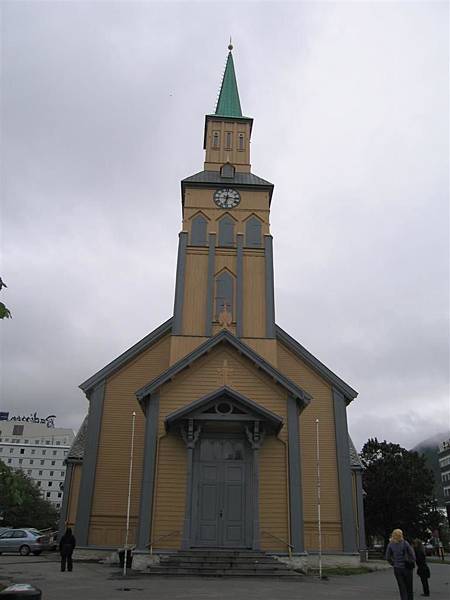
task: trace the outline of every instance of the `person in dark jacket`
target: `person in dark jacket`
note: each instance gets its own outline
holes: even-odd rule
[[[417,569],[417,573],[421,580],[423,589],[423,596],[430,596],[430,593],[428,580],[430,577],[430,570],[427,564],[426,560],[426,556],[422,542],[418,538],[413,541],[414,552],[415,550]]]
[[[66,563],[68,571],[72,571],[73,567],[72,557],[73,551],[76,545],[76,539],[72,533],[72,529],[68,527],[65,532],[60,541],[59,545],[59,549],[61,557],[61,571],[64,572],[66,568]]]
[[[393,567],[399,590],[401,600],[413,600],[413,578],[412,576],[416,557],[413,549],[409,543],[404,539],[402,529],[395,529],[392,533],[386,552],[386,559]]]

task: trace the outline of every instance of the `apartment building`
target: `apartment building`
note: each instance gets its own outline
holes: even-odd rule
[[[40,419],[33,417],[13,418],[15,420],[0,420],[0,459],[8,466],[14,469],[20,469],[33,480],[34,480],[41,489],[42,496],[53,504],[57,510],[61,508],[63,492],[63,486],[66,469],[65,460],[74,438],[74,433],[71,429],[53,427],[54,419]],[[1,413],[5,415],[9,413]]]

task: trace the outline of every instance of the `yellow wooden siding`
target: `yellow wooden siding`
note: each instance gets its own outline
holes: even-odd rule
[[[160,391],[160,411],[159,434],[161,438],[158,459],[158,470],[156,486],[156,501],[154,523],[154,538],[168,535],[182,525],[186,488],[185,470],[186,452],[183,442],[175,435],[165,435],[164,420],[167,415],[226,384],[233,389],[287,420],[286,392],[266,375],[255,367],[249,360],[241,356],[233,349],[221,346],[212,350],[210,354],[197,360],[195,364],[176,376],[173,381],[163,386]],[[288,520],[288,512],[286,500],[286,468],[285,447],[282,442],[268,435],[261,451],[260,498],[263,498],[260,510],[261,529],[287,536]],[[224,382],[222,370],[225,359],[231,372],[228,380]],[[180,539],[174,535],[169,544],[164,543],[164,547],[179,547]],[[287,439],[286,427],[282,427],[279,437],[283,440]],[[280,484],[283,488],[280,492]]]
[[[179,435],[169,434],[161,437],[158,444],[158,455],[154,512],[154,522],[151,540],[155,547],[172,548],[180,548],[185,512],[186,482],[186,446]]]
[[[138,517],[143,460],[145,418],[135,396],[135,391],[147,384],[169,366],[170,336],[166,336],[147,349],[107,380],[105,393],[102,422],[97,458],[96,475],[91,514],[91,525],[96,529],[89,533],[89,540],[95,540],[96,545],[108,545],[106,540],[113,537],[118,538],[122,535],[127,509],[128,481],[130,454],[132,411],[136,411],[133,475],[132,479],[131,514],[132,520]],[[134,543],[134,537],[130,537],[130,543]],[[107,526],[105,520],[110,519]]]
[[[205,330],[206,300],[207,294],[208,258],[208,254],[193,253],[189,250],[186,257],[183,308],[182,330],[184,335],[202,335]]]
[[[240,190],[241,201],[237,207],[227,210],[218,208],[214,203],[213,196],[217,188],[212,187],[210,188],[190,188],[185,191],[185,198],[183,228],[186,232],[189,227],[189,220],[195,212],[200,210],[211,220],[208,224],[208,232],[218,232],[214,227],[214,222],[217,217],[226,213],[231,213],[236,220],[241,223],[253,213],[257,214],[264,222],[269,223],[269,193],[266,191],[253,191]]]
[[[287,464],[287,451],[286,444],[274,436],[267,436],[259,453],[259,501],[260,535],[261,549],[266,550],[277,550],[287,552],[287,543],[289,542],[288,491]]]
[[[243,337],[257,337],[264,338],[266,335],[266,290],[265,259],[264,255],[255,255],[254,253],[249,256],[245,250],[243,260]]]
[[[170,361],[170,366],[188,354],[207,340],[209,338],[197,336],[171,336]]]
[[[231,250],[227,249],[217,249],[216,253],[215,262],[215,275],[219,274],[223,269],[227,269],[236,279],[236,250],[234,249]],[[236,282],[234,286],[236,288]]]
[[[76,518],[80,486],[82,469],[82,464],[74,464],[72,472],[71,480],[69,484],[69,490],[65,490],[64,493],[69,493],[68,507],[67,516],[67,523],[69,527],[74,527],[76,520]]]
[[[275,339],[253,338],[241,338],[242,343],[243,342],[251,348],[268,362],[276,368],[277,366],[277,342]]]
[[[314,397],[311,403],[300,415],[300,438],[306,549],[317,549],[317,509],[316,486],[317,481],[316,458],[316,418],[320,419],[320,448],[321,470],[321,511],[323,523],[324,541],[324,548],[331,550],[337,550],[342,549],[341,531],[341,521],[338,474],[337,466],[334,412],[331,386],[282,344],[278,343],[278,369]]]

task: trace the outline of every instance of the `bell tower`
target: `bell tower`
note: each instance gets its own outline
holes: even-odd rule
[[[253,119],[242,115],[231,44],[215,112],[205,116],[204,141],[205,159],[204,170],[181,181],[183,225],[179,237],[171,360],[177,360],[208,338],[225,328],[256,350],[272,363],[276,363],[272,241],[269,218],[273,184],[251,173],[250,148]]]

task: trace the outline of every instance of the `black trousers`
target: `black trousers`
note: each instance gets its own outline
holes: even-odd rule
[[[73,567],[72,556],[72,552],[68,553],[62,553],[61,556],[61,571],[65,571],[66,567],[66,563],[67,565],[67,569],[68,571],[72,571]]]
[[[428,596],[430,594],[428,581],[428,577],[425,575],[419,575],[420,578],[422,583],[423,591],[424,595]]]
[[[413,570],[411,569],[400,568],[394,567],[394,572],[398,585],[401,600],[413,600]]]

